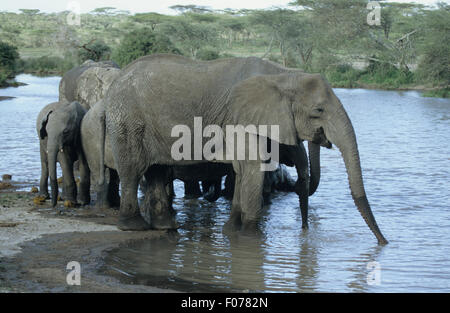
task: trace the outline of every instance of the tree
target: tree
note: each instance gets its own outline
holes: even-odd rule
[[[167,16],[157,13],[152,12],[148,13],[136,13],[133,17],[132,15],[131,19],[146,26],[150,27],[153,31],[157,29],[155,28],[160,24],[168,19]]]
[[[153,32],[150,28],[144,28],[132,32],[124,37],[118,47],[113,54],[112,59],[122,67],[140,57],[154,53],[180,53],[172,43],[168,37],[162,34]]]
[[[95,40],[91,40],[90,42],[79,47],[78,54],[78,58],[81,64],[82,63],[87,60],[92,60],[96,62],[109,59],[111,51],[111,48],[104,43],[105,42]]]
[[[161,27],[161,31],[172,39],[172,42],[183,51],[195,58],[198,50],[206,46],[215,46],[218,41],[218,32],[217,28],[210,24],[206,23],[195,23],[189,17],[182,16],[170,22],[164,23]]]
[[[440,2],[437,10],[430,10],[425,13],[425,21],[423,29],[424,37],[423,57],[420,61],[418,71],[422,79],[429,82],[440,82],[448,86],[450,82],[450,5]]]
[[[16,69],[16,65],[19,58],[19,55],[16,47],[6,43],[0,41],[0,86],[4,85],[6,80],[13,75]]]
[[[16,63],[19,58],[19,54],[17,50],[17,47],[11,45],[0,41],[0,66],[5,69],[12,71],[16,70],[15,69]]]
[[[310,68],[314,43],[313,28],[307,18],[301,13],[286,9],[276,9],[274,10],[259,10],[254,12],[251,17],[251,21],[256,24],[262,25],[270,38],[270,42],[269,47],[265,55],[269,54],[274,40],[278,45],[284,67],[293,64],[287,64],[293,53],[299,56],[304,68]]]
[[[196,13],[200,13],[211,12],[212,10],[205,6],[191,5],[172,5],[174,6],[170,6],[169,8],[179,12],[182,13],[191,12]]]

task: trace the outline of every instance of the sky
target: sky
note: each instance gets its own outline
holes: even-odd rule
[[[9,11],[18,12],[19,9],[38,9],[44,12],[58,12],[66,10],[72,10],[74,2],[80,9],[82,13],[87,13],[98,7],[114,7],[121,10],[127,10],[132,13],[145,12],[156,12],[164,14],[174,14],[175,12],[168,7],[178,4],[184,5],[191,4],[206,6],[216,9],[222,9],[227,8],[240,9],[244,8],[251,9],[261,9],[273,7],[285,7],[292,0],[57,0],[0,0],[0,11]],[[436,0],[415,0],[414,2],[425,4],[433,4],[437,2]],[[408,0],[397,0],[394,2],[413,2]],[[450,0],[445,0],[444,2],[450,3]]]

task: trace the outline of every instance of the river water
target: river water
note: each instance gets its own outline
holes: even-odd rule
[[[229,215],[230,202],[223,199],[211,204],[202,199],[193,200],[183,199],[182,184],[176,183],[177,196],[174,203],[180,228],[177,233],[159,240],[132,242],[108,252],[102,271],[126,282],[153,285],[187,291],[354,292],[450,292],[450,99],[422,98],[419,92],[411,91],[404,92],[355,89],[335,89],[336,93],[346,108],[356,130],[367,194],[379,226],[390,243],[386,246],[378,246],[374,237],[355,208],[351,198],[343,162],[337,150],[322,150],[322,177],[318,191],[311,197],[310,230],[302,231],[298,200],[294,194],[278,192],[265,207],[262,239],[222,235],[222,227]],[[38,139],[35,128],[35,118],[44,105],[57,99],[59,77],[41,78],[21,74],[17,79],[30,85],[17,88],[0,89],[0,96],[15,96],[12,100],[0,101],[0,174],[6,173],[13,174],[15,180],[37,183],[40,172]]]

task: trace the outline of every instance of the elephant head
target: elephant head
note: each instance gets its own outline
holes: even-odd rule
[[[73,176],[73,167],[69,166],[76,157],[76,149],[79,149],[79,140],[80,124],[85,112],[85,111],[78,102],[71,102],[73,103],[60,105],[54,110],[49,111],[43,118],[40,123],[39,135],[41,140],[46,140],[46,150],[48,161],[48,166],[51,185],[52,205],[55,207],[58,195],[58,188],[56,166],[57,160],[59,159],[63,170],[64,184],[66,196],[71,200],[76,201],[76,187]]]
[[[327,140],[338,147],[343,157],[348,176],[349,184],[354,202],[360,213],[380,244],[386,244],[387,242],[380,230],[373,215],[365,192],[356,137],[352,124],[342,104],[324,78],[317,74],[307,74],[298,72],[275,75],[262,75],[253,77],[246,80],[234,87],[230,94],[231,109],[233,122],[242,125],[256,124],[263,125],[279,125],[279,137],[271,139],[285,145],[296,145],[299,139],[317,143],[320,138]]]
[[[59,102],[67,102],[78,101],[87,111],[97,102],[104,97],[106,92],[113,81],[118,75],[120,71],[118,65],[111,61],[106,61],[96,62],[89,60],[81,65],[72,69],[65,73],[60,82],[59,89]]]

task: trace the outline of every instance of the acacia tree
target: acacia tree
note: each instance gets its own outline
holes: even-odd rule
[[[19,58],[19,55],[16,47],[6,43],[0,41],[0,87],[5,83],[6,79],[13,75],[16,69],[16,63]]]
[[[134,60],[140,57],[154,53],[180,53],[178,49],[174,46],[168,37],[160,33],[156,33],[146,27],[142,29],[136,30],[126,35],[123,39],[118,47],[113,54],[112,59],[122,67],[128,64]]]
[[[424,81],[431,82],[439,82],[448,88],[450,84],[450,5],[440,2],[437,10],[429,10],[425,12],[425,17],[423,27],[423,57],[419,65],[419,74]]]
[[[171,40],[180,50],[186,52],[183,54],[189,55],[194,58],[196,57],[198,51],[203,48],[210,46],[217,46],[218,42],[218,29],[214,24],[206,23],[196,23],[190,18],[185,16],[181,16],[169,22],[163,23],[161,26],[161,32],[168,36]]]

